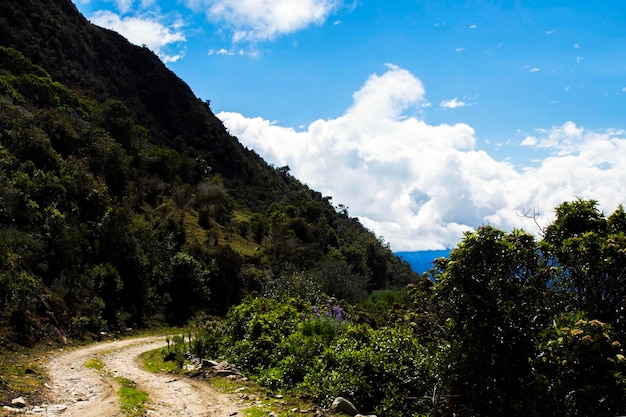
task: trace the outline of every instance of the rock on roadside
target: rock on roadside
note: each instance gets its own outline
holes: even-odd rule
[[[342,413],[346,414],[350,416],[355,416],[358,414],[358,410],[356,408],[351,402],[346,399],[342,397],[336,397],[331,406],[331,411],[335,413]]]
[[[11,402],[11,406],[15,408],[22,408],[26,407],[26,402],[24,398],[22,397],[16,397],[18,398],[14,398]]]

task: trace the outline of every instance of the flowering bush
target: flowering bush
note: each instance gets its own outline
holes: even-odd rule
[[[559,415],[570,416],[614,415],[623,410],[626,404],[626,360],[623,344],[618,339],[611,326],[598,320],[589,320],[580,315],[570,315],[562,318],[543,334],[544,338],[539,347],[536,367],[538,371],[537,375],[544,388],[547,397],[544,403],[547,407],[555,407],[560,410]]]

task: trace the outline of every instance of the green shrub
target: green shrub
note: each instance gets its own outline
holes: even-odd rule
[[[566,416],[617,415],[626,408],[626,353],[621,341],[610,325],[596,320],[588,320],[580,314],[569,314],[555,322],[544,334],[538,350],[536,363],[537,375],[546,397],[541,400],[546,408],[559,409],[559,415]]]
[[[423,398],[435,388],[434,372],[430,355],[414,336],[410,327],[387,327],[372,329],[369,325],[353,323],[346,319],[346,312],[333,297],[313,306],[295,298],[280,300],[250,297],[231,310],[223,327],[208,328],[197,340],[214,340],[222,333],[222,338],[216,353],[248,373],[250,377],[271,390],[289,390],[305,393],[326,406],[337,396],[347,397],[362,410],[388,416],[405,416],[429,412],[430,404]]]
[[[428,411],[428,404],[424,398],[435,386],[430,356],[427,351],[413,336],[410,330],[396,327],[390,327],[374,330],[366,326],[351,325],[321,352],[318,358],[311,362],[312,366],[298,389],[310,393],[317,400],[328,405],[336,395],[351,399],[360,410],[386,416],[395,415],[412,415],[416,413]]]

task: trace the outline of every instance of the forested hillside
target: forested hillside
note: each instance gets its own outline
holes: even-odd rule
[[[400,288],[419,279],[407,264],[392,254],[387,245],[321,194],[308,188],[290,175],[288,167],[273,168],[227,133],[206,102],[194,96],[188,86],[171,72],[148,49],[132,45],[116,33],[91,25],[68,0],[37,0],[22,2],[2,0],[0,4],[0,279],[0,345],[31,344],[43,338],[83,337],[103,331],[164,323],[181,324],[199,314],[222,314],[249,293],[293,295],[312,300],[324,292],[357,303],[375,289]]]

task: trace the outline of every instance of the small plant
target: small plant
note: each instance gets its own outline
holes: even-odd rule
[[[167,336],[166,341],[168,345],[166,350],[163,351],[163,361],[167,362],[174,363],[178,366],[178,369],[182,369],[185,361],[185,355],[188,354],[191,347],[191,333],[188,334],[189,338],[189,348],[185,341],[185,332],[181,336],[177,335],[171,337]]]
[[[310,337],[315,335],[321,337],[322,340],[327,343],[333,340],[337,333],[347,322],[344,316],[344,311],[335,298],[329,298],[325,304],[320,304],[319,299],[316,304],[312,308],[312,314],[302,316],[302,322],[300,329],[303,336]]]

